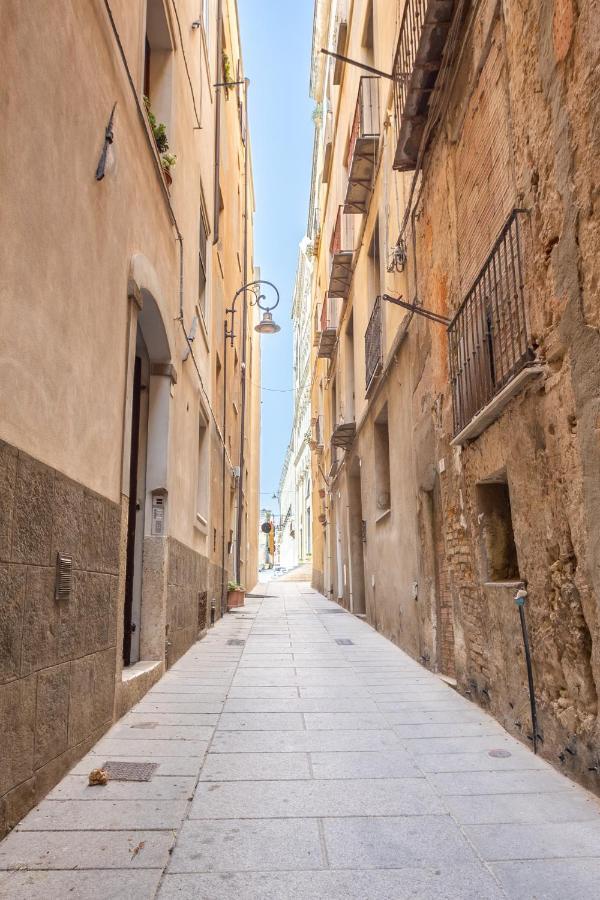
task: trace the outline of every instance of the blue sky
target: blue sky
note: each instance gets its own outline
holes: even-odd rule
[[[290,315],[299,241],[305,235],[308,210],[313,134],[312,113],[315,105],[309,98],[309,84],[313,5],[312,0],[238,0],[245,73],[251,82],[249,93],[249,114],[256,202],[255,229],[255,264],[260,267],[262,277],[276,283],[281,295],[281,303],[273,315],[283,329],[278,335],[262,337],[262,388],[292,388],[292,333]],[[273,507],[270,497],[277,488],[292,421],[292,394],[262,390],[261,484],[261,506]]]

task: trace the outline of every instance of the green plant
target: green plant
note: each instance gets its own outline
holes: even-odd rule
[[[168,153],[162,153],[161,158],[162,164],[164,169],[168,171],[176,164],[177,160],[176,155]]]
[[[223,81],[228,84],[233,81],[230,61],[228,56],[226,52],[223,52],[222,56],[223,72]]]
[[[143,97],[144,104],[155,142],[161,161],[163,169],[168,172],[176,163],[177,157],[173,154],[168,153],[169,145],[165,122],[158,122],[156,116],[152,110],[150,100],[147,96]]]
[[[228,592],[237,591],[243,591],[245,590],[241,585],[234,581],[229,581],[227,587]]]

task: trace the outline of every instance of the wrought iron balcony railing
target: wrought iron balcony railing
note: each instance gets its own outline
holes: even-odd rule
[[[397,134],[397,144],[393,168],[405,172],[414,169],[429,111],[430,102],[433,95],[445,48],[456,0],[405,0],[405,4],[393,69],[394,83],[394,105]]]
[[[354,218],[344,212],[344,207],[340,205],[338,212],[330,246],[331,258],[331,266],[329,288],[329,294],[333,297],[348,298],[352,276],[352,270],[354,247]]]
[[[379,92],[379,77],[363,76],[360,81],[356,109],[349,144],[347,160],[348,182],[344,207],[345,213],[365,213],[368,209],[372,190],[380,133]]]
[[[536,360],[530,334],[524,285],[522,249],[523,245],[523,224],[526,213],[520,210],[514,210],[504,226],[479,274],[461,304],[448,328],[450,369],[453,403],[455,435],[459,434],[472,419],[520,372]]]
[[[337,339],[337,332],[339,320],[340,299],[336,297],[326,296],[321,308],[320,331],[319,337],[318,352],[319,357],[331,358]]]
[[[367,327],[365,334],[365,377],[366,393],[368,394],[376,378],[379,374],[381,370],[383,361],[383,353],[382,338],[383,334],[382,321],[382,305],[381,298],[378,296],[375,301]]]

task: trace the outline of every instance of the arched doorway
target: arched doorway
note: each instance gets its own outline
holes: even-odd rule
[[[127,441],[128,459],[124,460],[124,492],[128,498],[128,516],[124,605],[123,610],[123,665],[127,667],[141,660],[161,659],[164,651],[164,625],[165,585],[158,581],[156,573],[165,569],[156,562],[166,556],[169,432],[171,388],[176,379],[171,360],[170,344],[157,297],[156,274],[144,257],[135,257],[132,269],[136,273],[130,279],[130,297],[132,289],[137,303],[132,316],[132,335],[129,367]],[[147,559],[150,548],[152,565],[148,565]]]

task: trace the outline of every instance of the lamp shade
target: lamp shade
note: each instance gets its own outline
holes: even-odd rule
[[[280,326],[276,324],[273,320],[272,314],[268,311],[264,311],[262,319],[255,327],[255,331],[261,334],[274,334],[280,331]]]

